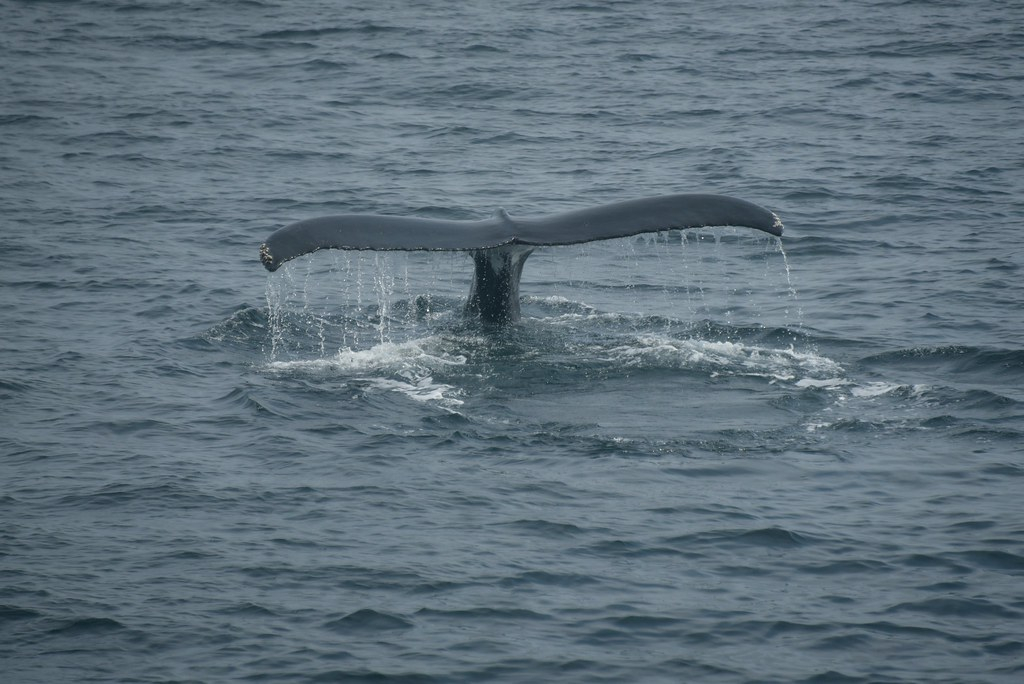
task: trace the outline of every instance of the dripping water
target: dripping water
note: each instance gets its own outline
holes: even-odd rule
[[[344,351],[359,351],[373,346],[406,341],[412,336],[428,333],[433,324],[452,312],[454,302],[461,301],[469,287],[458,280],[456,267],[449,268],[447,278],[441,264],[456,261],[467,269],[468,261],[462,253],[379,252],[333,250],[321,252],[289,262],[268,277],[265,296],[271,333],[269,347],[264,351],[269,361],[290,360],[312,356],[326,358]]]
[[[536,250],[523,275],[524,319],[539,319],[562,316],[620,315],[619,320],[633,327],[692,330],[706,328],[713,322],[729,327],[767,324],[799,331],[803,315],[781,239],[740,229],[693,229],[667,231],[620,240]],[[315,356],[323,359],[341,352],[404,341],[432,332],[431,324],[457,316],[469,287],[471,264],[462,253],[382,252],[332,250],[289,262],[268,278],[266,292],[270,337],[269,361]]]

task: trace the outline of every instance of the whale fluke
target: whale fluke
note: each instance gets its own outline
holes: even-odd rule
[[[519,313],[519,282],[524,262],[535,247],[565,245],[631,236],[647,232],[715,226],[740,226],[780,236],[784,226],[773,212],[745,200],[715,194],[678,194],[622,202],[562,213],[538,219],[517,219],[500,209],[490,218],[472,221],[362,214],[337,215],[303,220],[275,231],[260,248],[260,260],[270,272],[290,259],[323,249],[465,251],[472,252],[475,266],[475,276],[466,310],[486,322],[500,324],[517,321]]]

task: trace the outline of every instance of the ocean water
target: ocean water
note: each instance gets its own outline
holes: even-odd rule
[[[5,682],[1019,682],[1024,675],[1024,120],[1024,11],[1019,3],[876,0],[795,2],[429,2],[0,0],[0,246],[0,679]],[[460,317],[472,264],[464,254],[319,252],[266,274],[256,249],[273,230],[302,218],[348,211],[478,219],[501,207],[525,217],[672,192],[728,193],[772,208],[787,225],[781,240],[732,227],[537,250],[522,276],[523,321],[505,331],[483,330]]]

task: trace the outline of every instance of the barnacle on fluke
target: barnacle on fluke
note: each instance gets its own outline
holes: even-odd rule
[[[259,253],[262,264],[269,270],[274,270],[274,260],[269,248],[266,243],[261,243]]]

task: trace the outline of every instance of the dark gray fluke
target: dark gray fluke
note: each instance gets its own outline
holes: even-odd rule
[[[274,232],[260,248],[260,260],[270,272],[290,259],[322,249],[467,251],[473,252],[475,275],[466,311],[489,323],[503,324],[517,320],[519,313],[519,282],[524,262],[534,247],[571,244],[631,236],[647,232],[715,226],[742,226],[780,236],[784,226],[774,213],[753,203],[727,196],[706,194],[679,194],[622,202],[563,213],[541,219],[516,219],[500,209],[489,219],[466,221],[392,216],[349,214],[303,220]]]

